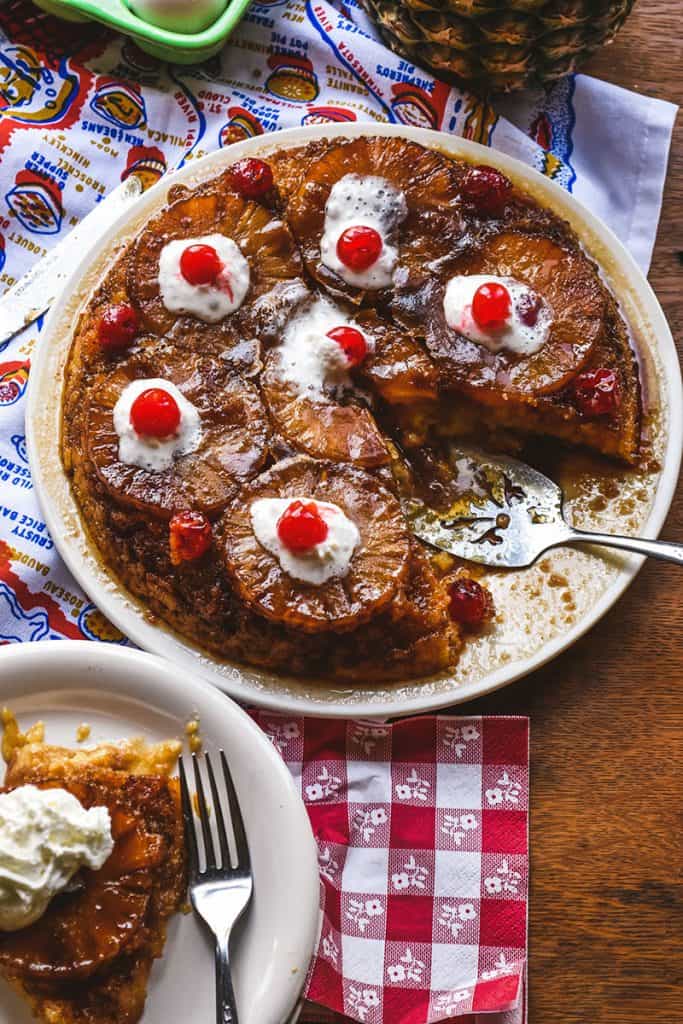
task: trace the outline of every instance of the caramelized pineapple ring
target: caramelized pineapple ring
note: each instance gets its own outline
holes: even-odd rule
[[[228,508],[221,521],[221,544],[226,567],[241,598],[262,616],[290,627],[309,632],[352,630],[385,608],[401,586],[408,572],[410,541],[400,506],[392,494],[373,477],[355,467],[299,457],[282,461],[243,488]],[[276,557],[260,545],[254,533],[251,517],[251,504],[261,498],[293,498],[301,495],[337,505],[359,530],[360,539],[351,559],[348,575],[331,579],[320,586],[309,585],[293,578],[284,571]]]
[[[395,276],[396,287],[404,287],[412,277],[421,280],[432,275],[444,273],[448,259],[456,256],[463,229],[458,200],[457,174],[453,163],[438,153],[402,139],[381,137],[377,138],[360,138],[340,144],[332,144],[321,157],[309,164],[305,180],[287,206],[287,219],[301,246],[306,265],[312,276],[333,293],[344,295],[359,303],[363,301],[364,293],[351,286],[321,262],[321,243],[325,222],[325,207],[333,186],[348,174],[382,177],[402,193],[407,204],[407,215],[398,228],[398,270]]]
[[[605,294],[596,269],[581,251],[571,251],[546,237],[511,231],[496,236],[486,243],[478,254],[459,267],[456,273],[511,278],[528,286],[548,305],[552,318],[548,339],[538,351],[528,356],[520,356],[504,348],[495,352],[461,335],[446,324],[443,307],[443,288],[434,288],[427,316],[427,348],[440,366],[445,381],[469,392],[480,400],[495,404],[510,396],[526,398],[560,391],[586,363],[605,329],[606,307]]]
[[[166,309],[161,299],[158,279],[160,252],[169,242],[176,239],[195,238],[216,233],[224,235],[234,241],[248,262],[250,270],[250,285],[247,301],[266,293],[279,281],[301,276],[301,260],[288,227],[264,206],[246,199],[230,190],[229,177],[224,176],[179,197],[148,222],[132,248],[127,277],[129,294],[140,313],[145,326],[159,334],[167,332],[179,316]]]
[[[389,405],[413,405],[436,400],[438,392],[438,368],[420,343],[410,332],[390,325],[371,311],[359,313],[358,320],[360,325],[372,335],[374,342],[374,349],[358,369],[359,376]]]
[[[116,959],[121,953],[136,949],[144,940],[144,929],[155,876],[163,864],[167,851],[166,839],[145,823],[137,808],[153,797],[159,822],[171,823],[175,818],[175,809],[165,780],[141,777],[126,780],[123,788],[113,788],[93,782],[37,782],[41,789],[61,786],[71,792],[85,807],[106,806],[111,813],[114,850],[100,871],[83,870],[76,879],[78,886],[73,893],[64,893],[54,898],[43,918],[27,928],[0,936],[0,964],[11,976],[48,982],[82,980]]]
[[[170,352],[162,345],[153,350],[133,356],[95,384],[88,396],[85,433],[87,454],[110,497],[119,503],[141,509],[163,518],[169,518],[174,511],[191,508],[212,516],[221,511],[238,486],[259,470],[266,456],[268,436],[265,411],[255,387],[217,360],[207,360],[196,354]],[[199,413],[200,439],[196,449],[175,457],[170,468],[154,471],[120,461],[119,437],[114,426],[113,411],[123,391],[133,380],[161,378],[172,383]]]
[[[381,434],[369,410],[358,404],[341,404],[333,399],[328,401],[318,400],[298,391],[288,382],[282,379],[281,353],[275,349],[268,355],[261,383],[263,396],[277,431],[296,449],[315,457],[340,462],[352,462],[365,467],[373,467],[389,462],[389,455]]]

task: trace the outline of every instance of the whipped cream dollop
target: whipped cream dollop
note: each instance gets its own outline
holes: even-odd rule
[[[346,174],[333,185],[326,204],[323,234],[321,240],[321,261],[346,282],[355,287],[374,290],[388,287],[392,284],[399,257],[397,235],[398,227],[407,215],[407,206],[404,194],[383,177],[368,175]],[[363,226],[375,228],[382,240],[382,250],[377,260],[367,270],[355,271],[346,266],[337,256],[337,244],[340,236],[348,227]]]
[[[250,271],[249,264],[237,245],[232,239],[219,233],[200,237],[171,241],[164,246],[160,253],[158,281],[162,302],[169,311],[190,314],[207,323],[216,323],[235,311],[241,306],[248,292],[250,281]],[[199,244],[214,247],[224,268],[214,284],[191,285],[183,276],[180,269],[180,262],[183,251],[190,246]]]
[[[53,897],[65,889],[73,877],[83,866],[96,871],[101,868],[114,848],[109,811],[104,807],[84,808],[74,795],[61,788],[42,790],[30,784],[0,795],[0,931],[9,932],[29,926],[43,915]]]
[[[353,386],[349,374],[349,360],[338,342],[328,336],[328,332],[338,327],[347,326],[360,331],[364,338],[369,353],[373,348],[372,339],[367,335],[331,301],[324,297],[319,297],[306,306],[291,319],[285,329],[279,350],[282,376],[297,392],[314,399],[324,399],[326,389],[347,389]]]
[[[153,472],[160,472],[169,469],[177,456],[188,454],[198,448],[202,434],[199,411],[189,402],[172,382],[161,378],[137,379],[124,388],[113,410],[113,424],[119,439],[119,461]],[[141,435],[136,432],[131,421],[131,408],[136,398],[143,392],[152,388],[159,388],[167,392],[177,403],[180,413],[180,421],[176,432],[169,437],[158,438]]]
[[[504,349],[521,356],[529,356],[540,350],[548,338],[552,324],[552,312],[534,291],[526,285],[511,278],[486,275],[459,275],[450,279],[445,291],[443,306],[445,318],[448,326],[470,340],[496,353]],[[472,314],[472,303],[476,292],[480,286],[489,283],[496,283],[504,286],[510,294],[511,304],[510,314],[502,325],[489,328],[479,327]],[[526,323],[521,314],[530,306],[536,310],[535,323]]]
[[[300,497],[259,499],[252,503],[250,513],[254,534],[261,545],[276,557],[283,571],[295,579],[319,587],[332,578],[343,578],[348,574],[353,554],[360,541],[360,535],[356,525],[338,505],[304,496]],[[297,500],[305,504],[313,502],[329,529],[326,538],[304,553],[293,552],[280,540],[277,527],[278,522],[288,507]]]

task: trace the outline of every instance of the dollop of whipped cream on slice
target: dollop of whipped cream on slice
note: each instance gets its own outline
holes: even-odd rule
[[[281,344],[279,348],[282,377],[297,392],[313,399],[325,399],[326,391],[350,389],[353,385],[349,373],[349,362],[341,346],[332,338],[328,337],[328,332],[339,327],[348,326],[360,331],[365,340],[368,352],[373,351],[373,341],[354,321],[350,319],[331,301],[324,297],[319,297],[296,313],[285,328]]]
[[[530,287],[512,278],[487,275],[458,275],[450,279],[446,288],[443,302],[444,314],[448,326],[471,341],[481,345],[494,354],[505,349],[519,356],[530,356],[540,350],[548,339],[553,319],[551,310]],[[483,328],[478,325],[472,314],[472,304],[474,296],[479,287],[487,283],[496,283],[504,286],[510,294],[511,308],[509,316],[501,326]],[[521,315],[527,305],[538,306],[535,324],[526,323]]]
[[[64,890],[77,872],[83,867],[98,871],[111,854],[114,846],[109,811],[104,807],[84,808],[74,795],[61,788],[42,790],[30,784],[0,795],[0,931],[9,932],[29,926],[43,915],[53,897]]]
[[[250,281],[250,271],[249,264],[237,245],[232,239],[220,234],[213,234],[205,236],[172,241],[166,244],[160,252],[158,281],[162,302],[168,311],[190,314],[207,323],[217,323],[240,307],[248,292]],[[201,244],[214,247],[224,267],[215,284],[192,285],[183,276],[180,269],[180,261],[183,251],[190,246]]]
[[[399,257],[397,238],[398,227],[407,215],[407,206],[404,194],[384,178],[377,176],[363,176],[351,173],[344,176],[333,185],[326,204],[323,234],[321,240],[321,258],[323,263],[347,283],[356,287],[371,290],[386,288],[392,284]],[[337,256],[337,244],[340,236],[348,228],[355,226],[373,227],[382,239],[382,250],[376,262],[364,271],[355,271],[346,266]]]
[[[162,378],[136,379],[124,388],[113,410],[113,424],[119,439],[119,461],[152,472],[161,472],[170,468],[175,458],[196,450],[200,443],[202,434],[199,412],[195,406],[185,398],[178,388],[171,382]],[[138,395],[151,388],[159,388],[166,391],[176,402],[180,411],[180,421],[176,432],[168,438],[158,438],[140,435],[135,430],[131,421],[131,408]]]
[[[296,580],[316,586],[321,586],[331,578],[343,578],[348,574],[353,554],[360,541],[360,535],[356,525],[338,505],[303,496],[295,496],[288,498],[269,498],[259,499],[252,503],[250,513],[253,531],[259,543],[277,559],[283,571]],[[328,527],[327,538],[304,553],[292,552],[280,539],[277,528],[279,520],[289,506],[296,501],[307,504],[313,501]]]

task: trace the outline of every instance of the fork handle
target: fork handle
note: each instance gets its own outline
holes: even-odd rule
[[[236,1003],[232,981],[230,965],[229,937],[217,940],[215,957],[216,963],[216,1024],[238,1024],[238,1017]]]
[[[572,530],[569,536],[561,542],[597,544],[640,554],[681,565],[683,565],[683,545],[669,542],[648,540],[641,538],[626,537],[576,530]]]

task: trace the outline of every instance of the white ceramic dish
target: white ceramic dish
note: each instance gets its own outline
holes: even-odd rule
[[[255,896],[244,929],[235,945],[235,981],[241,1021],[245,1024],[283,1024],[295,1011],[319,931],[319,883],[317,853],[306,811],[289,773],[273,746],[242,710],[214,688],[185,671],[146,653],[91,642],[63,641],[6,646],[0,653],[0,705],[10,706],[25,727],[40,719],[46,724],[46,741],[76,747],[76,727],[85,720],[93,728],[88,744],[142,735],[153,741],[182,736],[185,723],[198,713],[206,750],[227,750],[248,832],[255,882]],[[213,950],[193,915],[179,916],[171,924],[165,955],[153,968],[142,1024],[166,1024],[177,1021],[209,1021],[215,1019]],[[0,1024],[30,1024],[32,1018],[24,1004],[0,981]]]
[[[552,181],[511,158],[466,140],[435,132],[392,125],[319,125],[250,139],[190,164],[146,193],[119,220],[108,238],[97,242],[75,270],[61,298],[52,311],[33,359],[27,421],[27,437],[34,484],[49,528],[60,553],[83,588],[110,619],[140,647],[168,656],[185,669],[201,671],[209,680],[244,702],[292,711],[328,715],[392,716],[424,711],[458,703],[497,689],[543,665],[575,642],[615,603],[637,573],[644,559],[611,554],[553,553],[546,560],[554,572],[584,560],[572,600],[576,612],[570,616],[556,599],[544,612],[531,597],[544,582],[536,568],[519,573],[520,586],[506,584],[506,627],[479,645],[468,645],[469,654],[452,674],[406,683],[342,686],[321,682],[286,679],[265,671],[228,664],[207,654],[162,626],[150,623],[139,603],[124,591],[100,565],[95,549],[85,533],[57,452],[63,372],[76,313],[120,243],[134,235],[143,221],[163,204],[169,183],[203,181],[239,158],[324,137],[349,137],[363,134],[398,135],[472,161],[495,165],[573,225],[588,252],[598,261],[653,367],[651,383],[662,410],[660,470],[652,486],[652,494],[637,521],[620,523],[622,530],[656,538],[667,515],[680,469],[683,396],[679,364],[670,330],[655,296],[635,262],[609,229]],[[588,517],[583,526],[598,528]]]

